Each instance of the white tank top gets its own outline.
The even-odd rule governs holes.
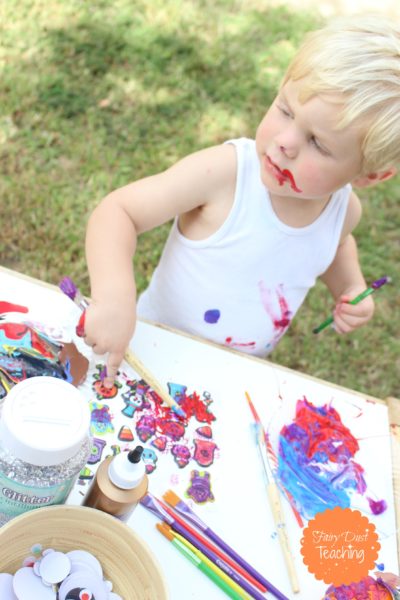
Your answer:
[[[260,178],[260,168],[254,140],[243,138],[227,142],[235,145],[238,159],[236,190],[233,206],[226,220],[218,230],[206,239],[199,241],[189,240],[180,233],[175,219],[158,266],[155,270],[149,286],[138,300],[138,317],[152,320],[251,354],[264,356],[271,351],[285,332],[309,290],[315,283],[317,277],[326,271],[336,254],[351,191],[350,184],[334,193],[323,211],[312,224],[299,228],[290,227],[279,220],[273,209],[269,195]]]

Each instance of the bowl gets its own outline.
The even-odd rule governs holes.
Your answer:
[[[89,551],[100,561],[103,569],[104,577],[113,583],[113,590],[125,600],[168,600],[167,587],[158,564],[148,547],[137,534],[125,524],[107,514],[92,508],[62,505],[39,508],[20,515],[0,528],[0,572],[7,572],[13,574],[22,566],[22,561],[32,554],[31,549],[34,544],[41,544],[43,549],[50,548],[64,552],[77,549]]]

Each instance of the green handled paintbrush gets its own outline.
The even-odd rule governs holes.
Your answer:
[[[353,299],[348,302],[348,303],[353,305],[357,304],[388,282],[390,282],[390,277],[386,276],[372,283],[370,287],[369,287]],[[316,334],[320,332],[334,322],[334,318],[332,314],[317,327],[313,329],[313,333]]]

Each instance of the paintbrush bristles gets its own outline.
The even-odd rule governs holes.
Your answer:
[[[76,300],[75,299],[77,293],[77,289],[75,285],[72,280],[68,277],[66,276],[60,281],[59,286],[62,292],[66,295],[72,300]]]
[[[177,494],[171,490],[169,490],[162,495],[164,499],[170,506],[175,507],[181,500]]]
[[[156,526],[159,531],[169,540],[172,541],[174,537],[170,527],[165,523],[156,523]]]
[[[179,514],[183,516],[197,527],[203,531],[207,531],[208,527],[200,518],[190,507],[189,505],[176,495],[173,491],[169,490],[163,496],[166,502],[172,506]]]

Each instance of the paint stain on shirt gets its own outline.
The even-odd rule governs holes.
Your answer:
[[[217,323],[220,318],[221,314],[219,309],[210,309],[204,312],[204,321],[210,324],[214,324]]]

